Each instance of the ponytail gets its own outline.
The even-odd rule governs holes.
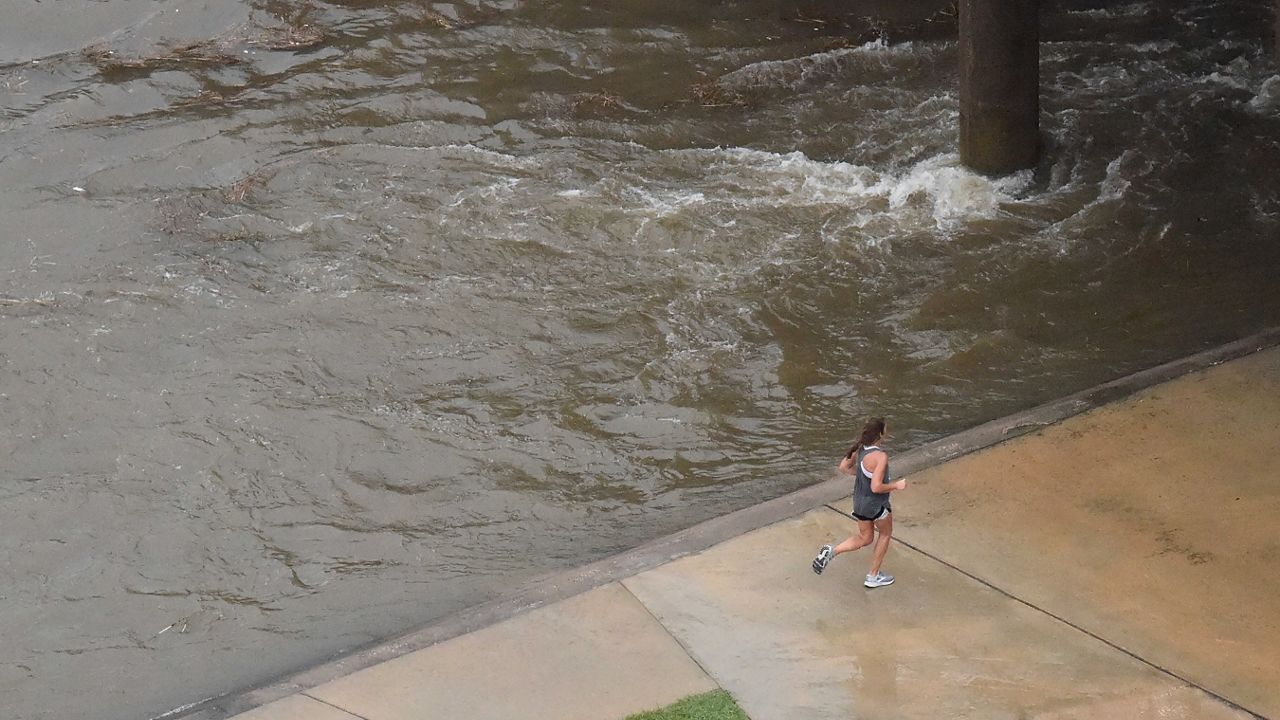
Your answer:
[[[860,432],[858,440],[851,446],[845,455],[845,459],[851,459],[864,447],[872,444],[878,440],[883,434],[885,429],[885,421],[883,417],[873,417],[868,419]]]

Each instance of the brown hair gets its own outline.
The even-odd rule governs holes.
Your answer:
[[[847,459],[853,458],[856,453],[864,447],[876,442],[884,433],[885,429],[885,421],[883,417],[872,417],[867,420],[862,429],[857,440],[850,448],[844,457]]]

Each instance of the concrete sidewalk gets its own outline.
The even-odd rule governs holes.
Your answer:
[[[237,716],[238,720],[618,719],[719,685],[732,693],[753,720],[816,720],[826,718],[1280,718],[1280,349],[1272,348],[1198,369],[1029,433],[911,474],[909,489],[895,496],[896,542],[884,567],[898,583],[873,591],[862,587],[867,551],[839,557],[820,578],[808,568],[816,547],[854,532],[846,501],[794,507],[813,493],[765,504],[787,519],[732,537],[699,552],[648,567],[612,564],[613,577],[585,572],[564,580],[569,585],[606,578],[591,590],[524,612],[508,611],[500,621],[319,683],[295,680],[290,695]],[[907,470],[932,463],[919,457],[894,464]],[[832,484],[822,489],[834,502],[844,491]]]

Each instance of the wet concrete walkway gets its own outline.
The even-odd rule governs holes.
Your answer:
[[[1245,354],[1241,348],[1072,398],[958,440],[900,456],[911,486],[895,497],[896,539],[885,566],[898,583],[872,591],[861,586],[867,551],[839,557],[820,578],[808,568],[816,547],[854,532],[841,479],[740,516],[758,527],[688,553],[680,550],[715,533],[696,529],[650,552],[561,578],[567,590],[542,588],[540,598],[573,591],[573,597],[543,604],[532,595],[469,621],[493,624],[437,642],[420,635],[390,650],[344,667],[341,662],[236,700],[242,704],[293,693],[236,717],[240,720],[618,719],[717,686],[730,690],[753,720],[804,720],[864,718],[1280,718],[1280,348]],[[973,452],[967,447],[1029,427],[1037,430]],[[236,703],[225,703],[196,717],[226,717]],[[1054,423],[1075,411],[1074,401],[1098,406]],[[759,527],[770,512],[785,519]],[[662,552],[677,559],[651,563]]]

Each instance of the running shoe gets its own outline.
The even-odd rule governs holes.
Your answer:
[[[878,572],[874,575],[867,575],[863,585],[868,588],[876,588],[886,586],[891,584],[895,581],[893,576]]]
[[[817,574],[821,574],[827,565],[834,556],[834,548],[830,545],[825,545],[821,547],[812,563],[812,569]]]

